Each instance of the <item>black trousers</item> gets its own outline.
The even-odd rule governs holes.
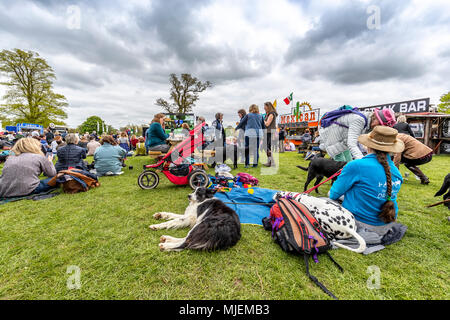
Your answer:
[[[411,159],[405,158],[402,154],[401,163],[403,163],[407,168],[411,167],[421,165],[428,163],[432,160],[432,154],[431,154],[419,159]]]

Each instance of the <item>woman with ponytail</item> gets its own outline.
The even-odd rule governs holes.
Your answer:
[[[387,231],[386,226],[395,221],[397,217],[398,209],[396,198],[403,181],[401,174],[390,157],[390,153],[395,153],[402,152],[404,148],[403,142],[397,138],[397,130],[386,126],[376,126],[371,133],[359,136],[358,141],[368,148],[368,155],[361,159],[355,160],[347,164],[343,169],[341,174],[333,185],[330,191],[330,198],[336,200],[344,196],[343,206],[354,214],[356,220],[359,225],[369,230],[374,231],[381,235]]]

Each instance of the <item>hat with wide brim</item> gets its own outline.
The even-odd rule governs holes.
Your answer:
[[[398,130],[392,128],[384,126],[377,126],[368,134],[363,134],[358,137],[358,141],[362,144],[372,149],[386,152],[395,153],[399,153],[403,151],[405,147],[403,142],[397,139]]]

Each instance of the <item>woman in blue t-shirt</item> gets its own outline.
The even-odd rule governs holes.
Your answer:
[[[342,206],[352,212],[360,226],[380,234],[387,230],[386,226],[396,220],[398,211],[397,201],[397,195],[403,181],[401,174],[390,157],[389,153],[395,153],[402,152],[404,148],[403,142],[397,139],[397,130],[384,126],[376,126],[371,133],[359,136],[358,141],[367,147],[369,154],[361,159],[355,160],[349,163],[343,168],[342,172],[330,190],[330,198],[335,201],[344,195]]]

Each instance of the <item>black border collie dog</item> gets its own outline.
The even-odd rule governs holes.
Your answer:
[[[227,206],[220,200],[213,197],[216,191],[204,188],[197,188],[193,193],[188,196],[190,202],[183,215],[166,212],[159,212],[152,215],[156,219],[165,219],[169,221],[163,223],[151,225],[149,228],[153,230],[190,227],[192,228],[185,238],[176,238],[165,235],[161,236],[159,247],[161,251],[180,251],[186,249],[195,249],[208,251],[226,249],[235,245],[241,237],[240,224],[239,218],[235,211]]]
[[[447,175],[444,179],[443,183],[440,189],[435,195],[436,196],[434,197],[444,195],[442,200],[445,200],[450,199],[450,174],[447,174]],[[444,204],[450,209],[450,202],[448,202]],[[449,191],[445,194],[446,195],[443,194],[447,191]]]

